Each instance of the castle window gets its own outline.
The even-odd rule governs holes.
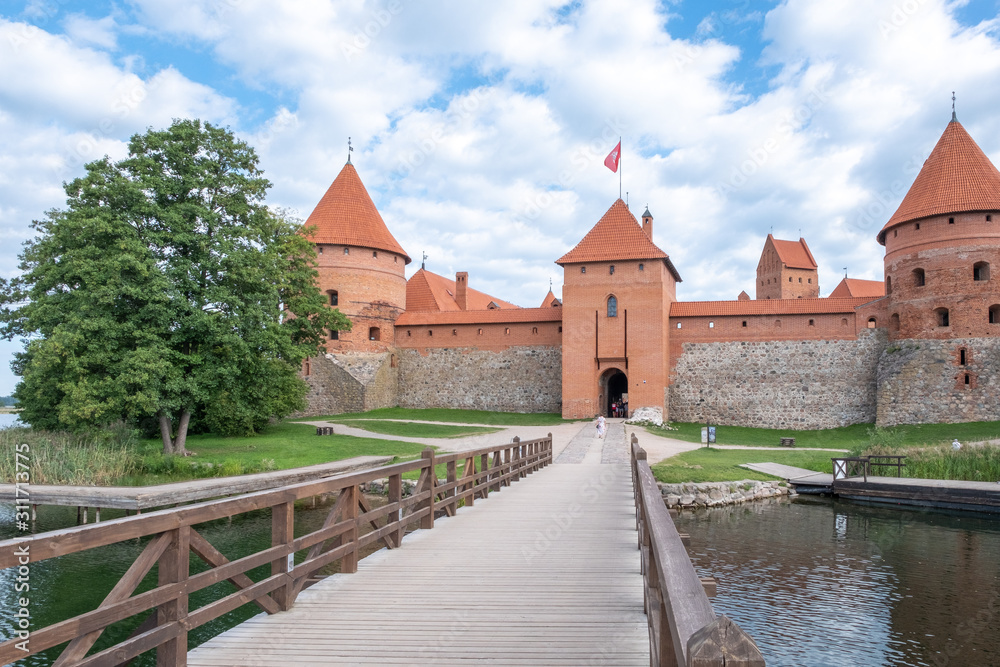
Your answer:
[[[372,256],[373,258],[377,258],[377,251],[373,251]]]
[[[842,318],[841,323],[842,326],[847,326],[848,324],[848,322],[847,318]]]
[[[370,327],[369,332],[369,341],[380,341],[380,327]]]
[[[988,262],[976,262],[973,267],[973,273],[974,281],[990,281],[990,266]]]
[[[747,327],[747,321],[743,320],[745,321],[742,321],[742,327],[745,328]]]
[[[949,217],[948,222],[950,224],[954,224],[955,220],[955,218],[953,217]]]
[[[586,266],[581,266],[580,270],[581,274],[585,274],[586,272]]]
[[[789,277],[788,279],[788,283],[789,281],[791,284],[792,280],[792,277]]]
[[[989,310],[988,321],[991,324],[1000,324],[1000,304],[995,304],[990,306]]]
[[[398,365],[398,360],[395,354],[390,355],[390,367],[395,369]]]
[[[337,330],[331,330],[330,335],[330,339],[333,340],[339,340],[339,331]]]
[[[452,334],[453,336],[457,336],[457,329],[453,329],[452,332]]]
[[[709,329],[714,328],[714,321],[710,321],[709,324]]]
[[[886,279],[886,293],[887,295],[892,293],[892,284],[891,277],[887,276]]]
[[[986,217],[986,222],[991,222],[992,220],[992,216],[989,214],[987,214]]]
[[[938,308],[934,311],[936,316],[937,326],[942,327],[948,327],[950,324],[949,316],[949,312],[947,308]]]
[[[339,302],[339,295],[338,291],[334,290],[328,290],[330,306],[338,306]]]
[[[538,334],[538,329],[537,327],[533,327],[532,330],[532,334]]]
[[[919,230],[920,228],[920,223],[918,222],[919,223],[915,223],[915,230]]]
[[[781,320],[779,319],[775,321],[775,324],[776,328],[781,328]]]
[[[306,358],[303,363],[303,372],[304,376],[311,376],[311,364],[310,359]]]
[[[344,250],[344,255],[349,255],[349,247],[345,247]]]
[[[318,254],[322,255],[323,253],[323,248],[324,247],[320,246],[318,248]]]
[[[616,297],[612,295],[608,297],[607,302],[607,317],[617,317],[617,301]]]
[[[808,278],[807,280],[808,284],[811,284],[812,282],[811,278]]]
[[[409,338],[412,334],[411,330],[407,330],[407,335]]]
[[[614,265],[610,265],[609,270],[609,274],[612,275],[615,273],[615,269]]]
[[[912,274],[913,276],[913,282],[914,286],[919,287],[925,286],[926,282],[926,277],[924,269],[918,268],[913,270]]]
[[[480,328],[478,330],[478,335],[483,335],[483,330],[484,329]]]
[[[398,256],[394,256],[394,263],[398,263]]]
[[[898,236],[898,230],[893,230],[894,232],[894,238]]]
[[[641,262],[638,266],[638,270],[641,272],[644,271],[644,264],[642,263]]]
[[[970,385],[970,374],[965,372],[964,377],[964,384],[966,385]]]
[[[508,327],[509,328],[505,328],[505,335],[509,335],[510,333],[510,328]]]
[[[809,319],[808,321],[808,325],[810,326],[814,326],[815,324],[815,320],[813,319]]]
[[[681,329],[682,327],[682,323],[680,322],[678,322],[676,326],[677,329]]]
[[[962,367],[967,365],[967,348],[959,348],[959,363]]]
[[[433,330],[429,329],[428,332],[428,336],[432,336],[433,334]]]
[[[877,321],[875,317],[870,317],[867,323],[867,327],[870,329],[874,329],[877,325]]]
[[[802,279],[800,276],[798,279],[799,284],[800,283],[802,283]]]
[[[561,333],[562,333],[562,326],[559,326],[558,328],[558,332]]]

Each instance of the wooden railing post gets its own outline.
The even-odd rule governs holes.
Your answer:
[[[444,508],[448,516],[454,516],[457,509],[457,501],[453,499],[456,495],[456,489],[453,485],[457,480],[457,466],[456,461],[452,460],[447,462],[446,467],[446,479],[449,486],[444,494],[444,499],[452,499],[444,504]]]
[[[272,547],[291,544],[294,538],[294,499],[290,499],[285,502],[272,507]],[[282,612],[290,609],[294,600],[294,580],[289,576],[286,584],[272,592],[272,597]],[[290,572],[294,565],[294,556],[289,554],[271,562],[271,575],[275,575]]]
[[[488,483],[490,478],[489,467],[489,453],[484,453],[480,455],[479,474],[476,481],[482,484],[482,488],[480,492],[480,497],[486,499],[491,488],[491,487]]]
[[[352,549],[343,556],[341,563],[341,573],[353,573],[357,572],[359,556],[357,544],[359,535],[358,526],[359,486],[356,484],[342,489],[342,494],[347,494],[342,516],[342,520],[354,520],[354,525],[344,536],[345,542],[353,545]]]
[[[389,504],[398,503],[402,500],[402,473],[389,476],[388,500]],[[405,524],[401,523],[402,513],[398,508],[387,515],[387,522],[390,524],[395,522],[400,524],[396,532],[392,534],[392,540],[395,547],[400,547],[405,533]]]
[[[765,662],[755,642],[743,629],[726,616],[722,615],[693,634],[688,641],[688,667],[765,667]]]
[[[419,485],[418,493],[428,493],[427,499],[420,504],[418,508],[430,510],[421,518],[420,529],[432,529],[434,525],[435,501],[436,472],[435,467],[435,457],[433,449],[426,449],[422,452],[421,457],[427,467],[422,470],[421,476],[422,484]]]
[[[172,531],[171,544],[158,559],[158,586],[187,581],[189,574],[190,526],[182,526]],[[187,663],[187,631],[182,629],[176,636],[157,647],[157,667],[184,667]],[[157,607],[157,624],[161,626],[173,622],[183,622],[188,613],[188,594],[179,594],[177,597]]]
[[[489,478],[492,483],[489,488],[489,492],[500,492],[502,482],[498,479],[503,476],[503,449],[497,449],[493,454],[493,459]],[[495,482],[492,480],[498,480]]]
[[[515,436],[512,441],[513,445],[513,459],[514,457],[513,469],[517,474],[512,476],[513,478],[520,479],[524,477],[525,475],[522,468],[523,461],[522,456],[522,448],[519,437]]]

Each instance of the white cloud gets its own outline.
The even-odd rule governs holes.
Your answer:
[[[66,34],[77,44],[83,46],[95,46],[110,50],[114,50],[117,46],[116,24],[114,18],[110,16],[95,20],[80,14],[72,14],[63,21]]]

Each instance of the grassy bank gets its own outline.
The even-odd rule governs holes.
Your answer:
[[[437,438],[446,439],[499,432],[502,428],[451,425],[401,421],[383,421],[372,419],[330,419],[330,421],[372,432],[386,435],[432,439]]]
[[[110,429],[97,434],[85,435],[37,430],[26,427],[13,427],[0,430],[0,482],[13,483],[17,478],[14,473],[24,471],[17,463],[28,466],[28,483],[35,484],[114,485],[121,478],[136,474],[141,468],[139,453],[143,443],[132,430],[124,428]],[[16,453],[24,454],[17,458]]]
[[[463,424],[480,424],[498,426],[544,426],[555,425],[580,420],[564,420],[558,413],[514,413],[476,410],[384,408],[361,413],[351,413],[304,418],[296,421],[313,420],[325,420],[342,421],[355,419],[372,420],[386,420],[433,421]]]
[[[1000,446],[993,444],[969,444],[970,439],[957,438],[965,444],[955,451],[950,444],[911,446],[902,427],[883,429],[872,429],[868,443],[854,448],[851,453],[857,456],[888,455],[903,455],[907,457],[902,476],[913,478],[1000,482]],[[981,439],[996,439],[996,435],[988,436]],[[952,425],[933,425],[939,427]]]
[[[832,472],[831,453],[810,451],[799,452],[787,450],[772,451],[760,450],[727,450],[711,448],[701,448],[663,460],[651,467],[657,480],[664,483],[732,481],[747,479],[756,480],[773,480],[778,478],[739,467],[743,463],[773,462],[828,473]]]
[[[781,437],[795,437],[797,448],[831,448],[852,450],[870,445],[872,424],[857,424],[844,427],[815,430],[769,429],[733,426],[716,426],[717,444],[752,446],[779,447]],[[932,445],[950,442],[956,438],[963,442],[980,441],[1000,438],[1000,422],[973,422],[957,424],[902,425],[891,429],[898,437],[898,446],[913,446]],[[650,433],[689,442],[701,443],[701,423],[671,423],[675,430],[646,427]]]

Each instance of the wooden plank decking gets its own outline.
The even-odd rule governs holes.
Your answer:
[[[581,463],[550,465],[526,480],[436,523],[433,530],[413,532],[404,539],[402,548],[379,552],[361,561],[357,573],[331,576],[301,594],[290,611],[250,619],[193,650],[187,658],[190,666],[374,664],[387,665],[649,665],[649,648],[629,464]]]

